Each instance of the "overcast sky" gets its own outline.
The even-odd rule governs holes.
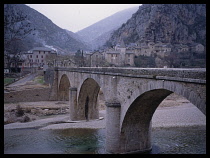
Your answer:
[[[76,32],[93,24],[117,12],[125,9],[137,6],[139,6],[142,4],[25,4],[27,5],[41,13],[50,19],[54,23],[60,27],[64,29],[66,29],[73,32]]]

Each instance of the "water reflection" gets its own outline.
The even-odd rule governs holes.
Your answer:
[[[52,130],[43,130],[45,131],[34,129],[18,129],[14,130],[5,130],[4,137],[4,152],[12,154],[48,154],[48,153],[53,154],[76,154],[80,153],[94,154],[103,153],[103,147],[105,139],[105,130],[82,129],[78,129]]]
[[[7,154],[101,154],[105,153],[104,147],[105,143],[105,129],[97,129],[99,130],[91,129],[76,129],[54,130],[49,130],[27,129],[18,129],[14,130],[4,130],[4,153]],[[201,127],[169,128],[165,128],[153,129],[152,133],[152,137],[153,149],[151,154],[178,154],[176,153],[185,154],[189,153],[192,154],[206,154],[206,126],[199,126]]]
[[[160,129],[162,128],[153,130],[152,134],[153,140],[153,145],[155,145],[159,147],[159,153],[162,154],[206,154],[206,126],[199,126],[195,127],[182,127],[176,128],[178,127]]]

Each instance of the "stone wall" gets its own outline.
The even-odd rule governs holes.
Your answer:
[[[50,92],[50,88],[41,88],[39,89],[32,89],[20,91],[16,91],[7,93],[4,93],[4,102],[29,102],[44,101],[48,101],[49,99]]]
[[[44,75],[44,79],[45,83],[52,85],[54,80],[54,69],[47,69]]]
[[[149,78],[145,76],[150,74],[153,79],[155,76],[159,76],[178,77],[184,78],[201,79],[206,79],[206,68],[129,68],[105,67],[96,67],[98,68],[92,67],[81,67],[79,68],[57,68],[58,71],[66,71],[73,72],[86,73],[110,75],[112,74],[120,76],[124,75],[124,76],[128,75],[130,77],[135,77],[139,75],[146,75],[143,77]]]

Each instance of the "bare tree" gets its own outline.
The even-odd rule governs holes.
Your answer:
[[[178,57],[176,53],[174,52],[170,52],[169,55],[164,56],[163,60],[167,62],[170,68],[177,67],[178,63],[177,62]]]
[[[7,48],[7,50],[4,50],[4,57],[6,61],[7,59],[7,68],[9,68],[10,70],[11,63],[14,63],[16,72],[17,72],[18,64],[20,61],[24,61],[22,57],[22,54],[25,47],[24,46],[23,42],[20,40],[14,40],[13,42],[12,40],[10,47]]]
[[[14,63],[15,72],[17,72],[18,67],[18,63],[21,62],[22,62],[26,59],[23,58],[22,52],[23,54],[22,49],[24,48],[23,44],[24,45],[21,41],[14,41],[12,45],[14,46],[11,48],[10,58],[11,56],[10,64],[13,63]]]
[[[15,8],[15,4],[4,4],[4,56],[7,61],[7,65],[9,69],[12,61],[18,62],[20,55],[20,53],[23,49],[24,51],[24,45],[21,41],[27,36],[32,33],[35,29],[31,27],[31,25],[30,21],[27,20],[27,16],[25,15],[20,11],[19,11]]]
[[[54,54],[50,54],[46,55],[45,61],[46,60],[49,66],[53,66],[54,64],[54,62],[59,62],[64,66],[70,66],[69,63],[73,64],[77,64],[74,62],[74,60],[73,56],[69,55],[60,55],[58,56]]]
[[[86,66],[85,65],[85,62],[84,57],[83,50],[79,50],[75,53],[74,60],[77,66],[82,67]]]

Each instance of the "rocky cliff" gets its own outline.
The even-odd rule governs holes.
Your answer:
[[[146,41],[151,41],[155,42],[160,41],[164,43],[169,43],[173,44],[178,43],[186,44],[195,42],[196,43],[200,43],[206,47],[206,4],[144,4],[139,7],[138,11],[124,24],[120,28],[116,30],[110,38],[107,43],[114,45],[116,45],[120,40],[124,39],[125,44],[128,44],[132,42],[138,43],[142,43]]]

